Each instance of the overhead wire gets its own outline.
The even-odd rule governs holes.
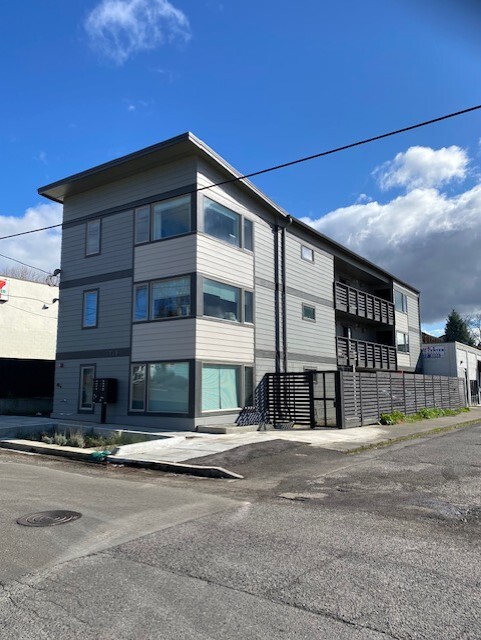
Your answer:
[[[474,106],[427,120],[354,142],[314,154],[259,170],[241,175],[218,182],[214,184],[196,188],[190,191],[185,192],[185,195],[202,191],[244,180],[278,170],[344,151],[403,133],[424,127],[481,109],[481,104]],[[52,225],[0,237],[0,241],[29,234],[61,227],[62,223]]]

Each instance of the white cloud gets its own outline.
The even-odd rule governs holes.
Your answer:
[[[409,148],[406,152],[397,154],[394,160],[386,163],[374,171],[374,175],[378,178],[381,188],[385,190],[395,187],[406,187],[407,189],[420,188],[439,187],[453,180],[462,180],[466,175],[469,160],[465,150],[454,145],[448,148],[444,147],[436,150],[428,147],[414,146]]]
[[[141,51],[154,49],[166,42],[172,42],[176,37],[186,42],[190,37],[190,26],[187,16],[180,10],[175,7],[167,0],[102,0],[90,13],[85,22],[85,27],[93,46],[107,57],[120,65],[126,62],[129,57]]]
[[[46,231],[38,232],[0,241],[0,254],[8,256],[50,272],[60,267],[60,257],[61,227]],[[6,216],[0,215],[1,237],[57,224],[62,221],[62,207],[58,204],[52,203],[50,204],[41,204],[27,209],[22,217]],[[18,264],[0,256],[0,273],[7,267],[12,267]]]
[[[383,204],[376,201],[355,204],[335,210],[316,220],[304,219],[307,223],[421,290],[423,323],[443,322],[453,307],[463,314],[471,313],[481,308],[481,181],[475,186],[456,195],[448,195],[435,188],[416,188]],[[416,184],[415,173],[412,184]]]

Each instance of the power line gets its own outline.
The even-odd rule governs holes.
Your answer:
[[[0,257],[10,260],[11,260],[29,268],[31,268],[35,270],[40,271],[50,276],[50,272],[34,266],[23,262],[19,260],[3,254],[0,254]]]
[[[481,104],[438,117],[381,134],[311,155],[256,171],[225,180],[214,184],[194,189],[185,193],[185,195],[211,189],[215,187],[236,182],[306,162],[360,146],[420,128],[481,109]],[[33,233],[61,227],[62,223],[58,224],[0,237],[1,240],[17,237]]]

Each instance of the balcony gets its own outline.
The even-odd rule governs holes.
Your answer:
[[[392,326],[394,325],[394,304],[386,300],[344,284],[339,282],[335,282],[335,309],[346,312],[350,314]]]
[[[346,338],[342,337],[337,337],[337,361],[339,366],[355,366],[360,369],[370,369],[395,371],[397,367],[396,348],[391,346]]]

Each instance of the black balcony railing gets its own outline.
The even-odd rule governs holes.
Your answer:
[[[361,290],[354,288],[339,282],[335,282],[335,308],[360,317],[365,318],[389,325],[394,325],[394,304],[386,300],[373,295]]]
[[[375,343],[356,340],[342,337],[337,337],[337,361],[339,366],[354,366],[358,369],[365,369],[388,370],[395,371],[397,368],[396,347]]]

